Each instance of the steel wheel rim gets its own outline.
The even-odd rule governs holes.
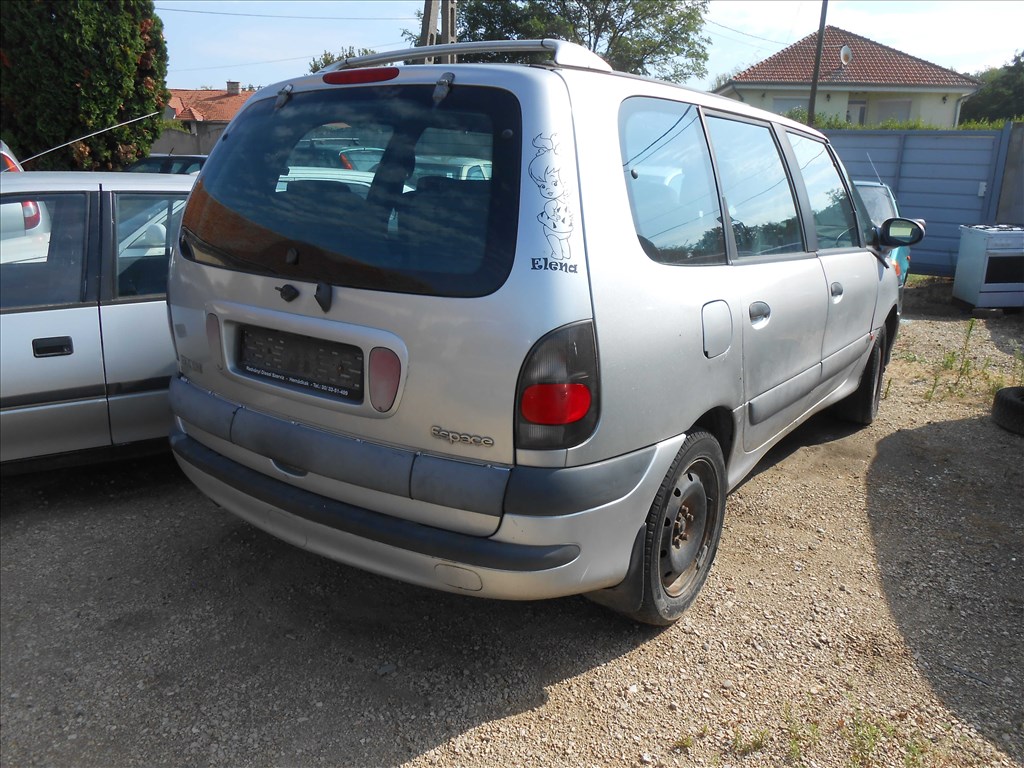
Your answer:
[[[702,572],[714,533],[717,514],[717,486],[714,469],[706,460],[700,460],[689,467],[679,478],[673,488],[663,517],[659,543],[659,577],[666,595],[678,598]]]

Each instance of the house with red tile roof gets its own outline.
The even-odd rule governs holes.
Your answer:
[[[835,115],[857,125],[877,125],[891,118],[899,121],[920,119],[923,123],[951,128],[956,127],[962,102],[982,86],[974,79],[833,26],[825,26],[815,108],[816,115]],[[744,70],[716,89],[716,93],[782,114],[796,107],[808,108],[818,37],[815,32],[768,58]]]
[[[195,154],[208,154],[230,121],[250,97],[256,93],[256,89],[242,89],[238,81],[227,81],[225,90],[203,89],[196,90],[170,89],[169,107],[174,110],[174,117],[188,133],[166,129],[154,144],[150,153]]]

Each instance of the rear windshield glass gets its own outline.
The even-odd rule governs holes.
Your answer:
[[[499,288],[511,270],[517,231],[521,134],[520,104],[511,93],[496,89],[456,85],[436,104],[433,86],[392,86],[326,89],[256,102],[240,116],[206,164],[185,212],[183,255],[207,264],[258,273],[367,289],[450,296],[482,296]]]

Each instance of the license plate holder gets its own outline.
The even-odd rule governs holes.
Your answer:
[[[362,349],[353,345],[255,326],[243,326],[241,330],[238,357],[239,368],[249,375],[320,395],[328,396],[352,403],[363,403],[364,356]]]

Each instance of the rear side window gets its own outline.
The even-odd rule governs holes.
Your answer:
[[[778,147],[768,126],[717,117],[708,117],[708,128],[718,167],[724,201],[727,206],[737,247],[737,258],[788,254],[805,250],[795,201]]]
[[[389,86],[323,89],[295,94],[275,107],[275,98],[254,103],[239,117],[205,167],[184,215],[185,258],[245,271],[360,288],[446,296],[482,296],[498,289],[510,273],[516,244],[521,136],[520,104],[511,93],[493,88],[455,86],[438,104],[433,100],[434,86]]]
[[[710,155],[697,108],[693,105],[649,98],[634,98],[624,101],[620,114],[620,139],[624,176],[637,235],[644,250],[655,261],[674,264],[713,264],[725,262],[725,245],[717,192],[712,171]]]
[[[77,303],[83,300],[87,221],[87,202],[85,194],[44,194],[26,196],[4,195],[0,204],[0,302],[3,310],[36,306],[57,306]]]
[[[851,247],[859,244],[857,225],[851,201],[839,172],[832,160],[824,143],[801,135],[790,133],[788,135],[804,180],[812,211],[819,249],[827,249],[840,247]]]

